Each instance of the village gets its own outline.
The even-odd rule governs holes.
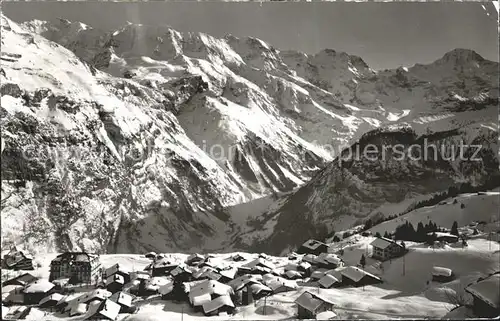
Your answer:
[[[112,257],[103,261],[104,256],[82,252],[68,252],[59,254],[51,260],[45,277],[33,273],[40,268],[28,253],[12,248],[2,259],[2,319],[8,320],[23,319],[39,319],[48,320],[66,318],[78,320],[128,320],[126,316],[138,314],[145,306],[145,302],[162,302],[183,303],[179,321],[190,315],[202,317],[216,317],[221,320],[236,316],[247,307],[255,307],[261,316],[272,315],[278,295],[289,307],[293,307],[292,318],[325,320],[342,318],[342,313],[349,309],[338,306],[326,291],[344,291],[380,287],[394,280],[385,280],[383,268],[385,263],[390,268],[402,261],[402,274],[405,275],[405,257],[423,245],[417,243],[397,241],[378,235],[373,237],[369,231],[351,236],[337,244],[329,244],[316,240],[308,240],[294,252],[286,257],[279,258],[261,254],[240,253],[204,255],[199,254],[179,255],[150,253],[126,257],[140,264],[112,263]],[[465,292],[473,298],[467,307],[479,317],[494,317],[500,315],[500,303],[498,291],[500,283],[500,268],[491,273],[479,276],[465,287]],[[454,281],[457,277],[452,266],[433,266],[426,273],[430,276],[426,283],[441,284]],[[464,252],[464,245],[455,234],[440,232],[432,244],[432,253],[451,245]],[[354,251],[348,244],[358,244]],[[494,242],[494,249],[498,249],[498,242]],[[463,308],[455,302],[456,308]]]

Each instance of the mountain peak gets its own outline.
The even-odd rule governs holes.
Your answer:
[[[446,53],[442,58],[437,61],[440,62],[446,62],[444,63],[452,62],[456,64],[462,64],[472,62],[480,62],[484,60],[484,58],[476,52],[475,51],[470,49],[456,48]]]

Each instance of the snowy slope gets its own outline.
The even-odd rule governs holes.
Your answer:
[[[336,180],[337,173],[331,164],[305,185],[322,168],[336,157],[341,147],[350,146],[368,131],[393,124],[413,127],[418,135],[460,128],[461,136],[475,139],[479,127],[482,141],[487,141],[498,132],[490,117],[496,104],[493,77],[497,64],[459,50],[428,66],[410,68],[406,77],[403,69],[374,72],[361,58],[328,49],[314,55],[280,51],[259,39],[228,36],[218,39],[202,33],[182,33],[165,26],[128,25],[108,33],[84,24],[61,19],[55,22],[31,21],[20,26],[2,16],[2,129],[2,183],[2,196],[12,196],[2,205],[9,227],[1,236],[16,243],[31,240],[43,248],[58,249],[77,247],[101,251],[177,250],[249,248],[257,241],[284,232],[292,236],[296,231],[285,224],[284,205],[305,217],[305,234],[315,234],[317,226],[337,224],[348,226],[385,200],[392,202],[404,200],[399,184],[391,182],[385,196],[360,202],[361,195],[351,195],[352,190],[385,190],[384,183],[364,182],[354,174],[347,193],[337,186],[344,208],[341,215],[329,217],[333,204],[321,202]],[[30,160],[19,161],[20,147],[37,151]],[[457,81],[463,79],[471,89],[468,94]],[[283,237],[282,249],[293,242]],[[65,152],[55,157],[55,148]],[[289,196],[270,201],[283,193]],[[317,214],[307,219],[311,209]],[[453,69],[457,64],[465,69]]]

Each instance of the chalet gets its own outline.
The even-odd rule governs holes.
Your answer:
[[[24,251],[17,251],[15,248],[3,257],[3,268],[7,269],[18,270],[34,270],[33,261],[33,257]]]
[[[290,271],[286,271],[284,275],[286,278],[290,280],[294,280],[303,278],[303,274],[301,272],[297,271],[289,270]]]
[[[226,295],[222,295],[210,301],[203,303],[202,307],[204,315],[209,316],[218,315],[224,312],[231,314],[235,311],[235,306],[230,296]]]
[[[98,289],[85,293],[75,298],[64,298],[59,302],[57,303],[56,307],[58,310],[62,310],[63,313],[68,312],[73,309],[80,304],[83,303],[89,306],[95,302],[101,302],[105,300],[110,297],[112,293],[106,290],[102,289]]]
[[[227,283],[234,279],[236,276],[238,269],[236,268],[231,268],[227,269],[224,269],[219,271],[219,273],[221,276],[222,277],[218,280],[223,283]]]
[[[20,305],[24,304],[24,293],[22,292],[22,288],[21,290],[15,290],[7,294],[5,298],[2,298],[2,303],[3,303],[8,306],[13,305]]]
[[[306,262],[300,262],[297,267],[297,271],[302,272],[305,276],[309,276],[311,273],[312,266],[310,263]]]
[[[170,274],[176,281],[183,282],[190,282],[193,277],[193,273],[192,269],[185,265],[178,265],[178,266],[171,271],[170,270]]]
[[[28,305],[37,304],[45,297],[55,292],[55,285],[49,281],[42,279],[40,279],[30,284],[23,289],[24,297],[24,303]]]
[[[297,252],[299,254],[311,254],[318,255],[322,253],[328,253],[329,246],[326,244],[322,242],[320,242],[316,240],[311,239],[302,244],[299,248]]]
[[[246,288],[244,288],[244,292],[250,291],[251,292],[254,299],[257,300],[261,298],[269,295],[273,292],[272,289],[260,283],[256,283],[252,284],[248,284]]]
[[[352,266],[348,266],[340,271],[342,277],[341,281],[342,285],[351,285],[356,287],[374,284],[382,283],[382,280],[378,277],[363,270],[357,267]]]
[[[451,243],[455,243],[459,241],[459,237],[456,235],[450,233],[440,232],[434,232],[432,233],[428,233],[429,236],[433,234],[437,235],[436,236],[436,241],[441,242]]]
[[[171,282],[172,281],[168,278],[164,277],[155,277],[145,280],[141,280],[141,282],[139,286],[138,295],[141,296],[148,296],[152,295],[157,294],[161,286]]]
[[[287,280],[283,278],[276,277],[269,280],[265,281],[265,285],[269,287],[272,291],[274,293],[279,293],[293,291],[298,288],[296,282]]]
[[[333,287],[338,286],[341,284],[341,281],[336,278],[332,275],[328,274],[325,274],[319,281],[318,279],[318,284],[323,288],[324,288],[328,289]]]
[[[108,299],[101,302],[95,302],[89,305],[87,314],[84,320],[116,320],[121,309],[121,307],[119,304]]]
[[[25,286],[31,283],[37,281],[35,280],[39,279],[29,273],[25,273],[20,275],[6,281],[2,283],[2,286],[11,285],[16,285]]]
[[[64,278],[70,278],[69,283],[73,284],[82,283],[91,283],[100,277],[102,270],[98,255],[91,254],[83,252],[67,252],[57,256],[50,264],[50,274],[49,281]]]
[[[120,275],[123,279],[125,284],[126,283],[130,282],[130,272],[127,270],[122,266],[117,263],[112,266],[108,268],[104,271],[103,279],[105,280],[114,275]]]
[[[105,283],[104,283],[106,288],[109,292],[114,293],[121,291],[123,289],[125,282],[123,276],[118,274],[114,274],[105,279]]]
[[[472,309],[476,317],[485,318],[494,318],[500,316],[500,273],[498,272],[478,281],[466,287],[465,291],[472,295],[473,301]]]
[[[313,280],[318,280],[322,278],[328,270],[321,268],[315,270],[311,273],[310,278]]]
[[[20,293],[22,292],[23,286],[17,285],[5,285],[7,286],[2,286],[2,302],[4,302],[7,297],[13,293],[15,294]]]
[[[137,309],[132,305],[132,301],[133,299],[131,295],[123,292],[116,292],[108,299],[120,305],[120,309],[119,313],[134,313]]]
[[[308,254],[306,255],[302,258],[303,263],[304,262],[307,262],[313,265],[317,264],[317,255],[312,254]]]
[[[55,308],[55,307],[60,300],[63,299],[63,295],[58,293],[53,293],[45,297],[39,302],[38,306],[41,308]]]
[[[295,301],[298,307],[298,319],[315,319],[318,314],[325,311],[331,311],[335,305],[332,302],[316,294],[314,294],[308,291],[304,291]]]
[[[233,291],[236,292],[241,290],[248,284],[252,284],[261,283],[262,277],[258,276],[260,275],[254,275],[249,274],[241,276],[240,276],[233,280],[228,283],[228,285],[232,287]]]
[[[399,244],[393,240],[387,238],[381,237],[375,239],[371,244],[373,248],[373,252],[372,257],[381,261],[384,261],[393,258],[401,256],[404,252],[404,248]]]
[[[316,266],[323,268],[330,269],[334,269],[338,267],[343,266],[344,264],[343,260],[338,256],[335,254],[322,253],[316,257],[314,261]]]
[[[196,309],[201,310],[202,306],[206,303],[211,301],[218,297],[223,296],[234,296],[234,291],[231,286],[223,284],[217,281],[207,280],[207,281],[197,284],[193,287],[189,289],[189,300],[192,306]]]
[[[187,259],[185,263],[189,265],[196,265],[200,264],[200,263],[205,261],[205,257],[197,253],[190,255]]]
[[[171,271],[177,267],[177,264],[175,264],[168,260],[164,259],[163,260],[159,260],[153,263],[152,268],[152,276],[164,276],[169,275]]]
[[[449,282],[453,280],[454,279],[454,275],[451,269],[447,268],[434,266],[432,270],[432,280],[436,282]]]
[[[246,260],[243,256],[239,254],[235,254],[231,259],[233,260],[231,261],[237,262],[241,262]]]

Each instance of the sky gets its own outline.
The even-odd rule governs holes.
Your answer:
[[[492,3],[465,3],[437,2],[417,3],[401,2],[397,3],[309,2],[263,2],[239,3],[221,2],[48,2],[2,2],[2,11],[9,18],[18,22],[35,19],[51,21],[60,17],[74,21],[81,21],[95,28],[114,30],[130,22],[148,24],[166,24],[180,31],[204,32],[217,37],[232,34],[239,37],[250,36],[260,38],[280,50],[296,50],[312,54],[326,48],[358,55],[374,69],[395,68],[401,66],[410,66],[416,63],[429,63],[441,57],[447,52],[456,48],[472,49],[487,59],[498,61],[498,14]]]

